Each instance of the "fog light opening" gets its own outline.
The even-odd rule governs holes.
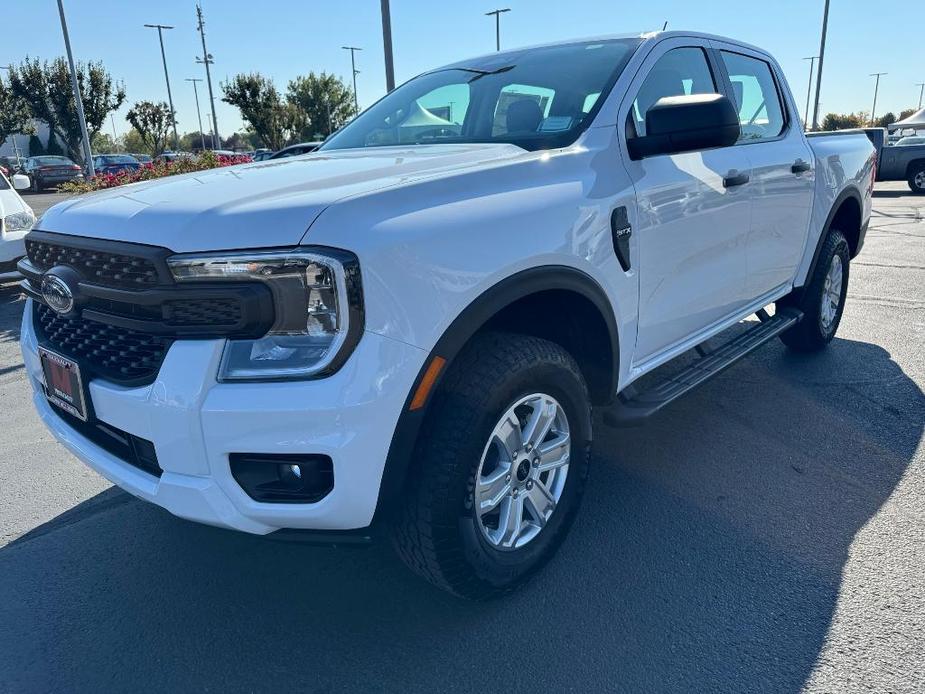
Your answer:
[[[228,457],[233,477],[247,495],[257,501],[271,503],[314,503],[325,497],[333,488],[333,464],[331,458],[325,455],[305,454],[256,454],[234,453]]]

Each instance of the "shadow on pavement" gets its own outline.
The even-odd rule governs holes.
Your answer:
[[[186,523],[112,489],[0,549],[0,671],[12,690],[424,691],[798,691],[818,656],[834,612],[842,572],[853,538],[890,495],[919,445],[925,414],[923,394],[879,346],[838,339],[825,354],[795,357],[777,345],[766,349],[669,409],[642,429],[619,431],[598,428],[592,482],[577,524],[556,559],[528,587],[506,600],[485,604],[466,604],[436,591],[407,573],[385,545],[363,550],[325,549],[270,541]]]

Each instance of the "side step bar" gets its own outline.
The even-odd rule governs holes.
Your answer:
[[[639,393],[633,392],[632,386],[618,396],[618,402],[603,412],[603,424],[621,428],[637,425],[667,405],[723,371],[800,321],[803,317],[802,312],[791,308],[781,309],[772,318],[762,309],[757,314],[761,322],[712,351],[706,351],[701,344],[695,348],[701,357],[684,370],[647,391]]]

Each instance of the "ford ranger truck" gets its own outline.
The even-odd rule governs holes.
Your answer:
[[[589,472],[593,407],[604,426],[634,426],[774,337],[801,353],[824,349],[836,333],[846,298],[850,261],[860,252],[870,215],[875,151],[864,134],[806,139],[782,69],[766,51],[726,39],[682,31],[557,43],[466,60],[416,76],[367,109],[311,154],[165,178],[71,199],[49,209],[26,239],[22,348],[38,414],[64,447],[116,485],[181,517],[242,532],[343,543],[389,536],[406,564],[434,584],[464,597],[485,598],[517,589],[554,554],[576,516]],[[633,385],[641,376],[694,349],[699,357],[691,366],[643,391]],[[704,343],[756,314],[726,336]]]

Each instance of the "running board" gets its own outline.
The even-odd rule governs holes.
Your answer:
[[[684,370],[647,391],[639,393],[633,392],[632,386],[618,396],[617,403],[603,411],[603,423],[609,426],[623,428],[637,425],[669,404],[718,374],[797,323],[803,318],[802,312],[791,308],[779,310],[772,318],[763,309],[757,312],[760,322],[713,351],[706,351],[701,344],[695,348],[700,357]]]

